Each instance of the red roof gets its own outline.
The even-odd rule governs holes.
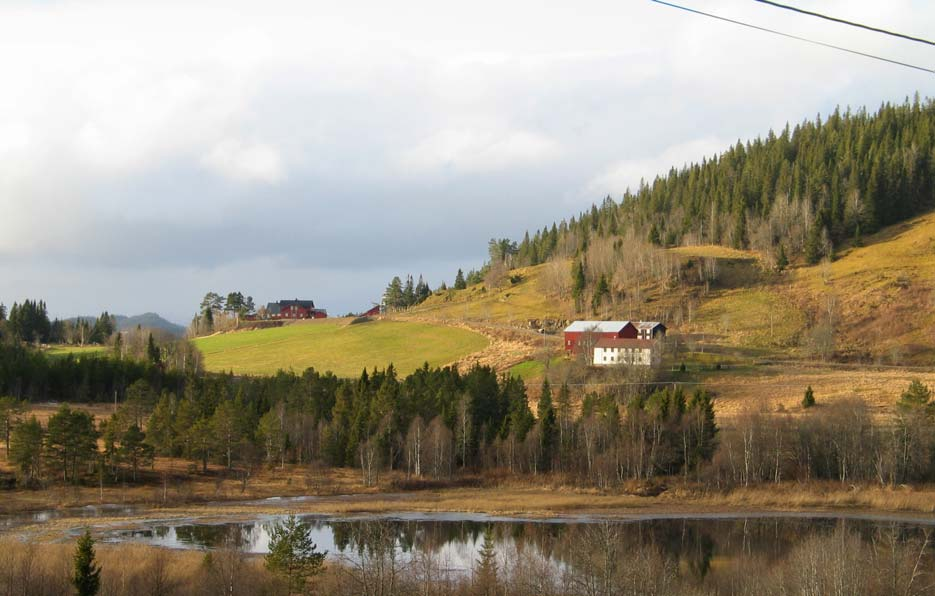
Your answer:
[[[617,338],[601,338],[595,345],[595,347],[604,348],[629,348],[650,349],[655,345],[655,340],[641,339]]]

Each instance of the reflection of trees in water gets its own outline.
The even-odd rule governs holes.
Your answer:
[[[783,558],[806,537],[829,535],[841,527],[854,531],[865,541],[872,541],[878,525],[867,521],[803,518],[777,518],[726,520],[699,519],[653,520],[634,522],[609,522],[620,529],[616,534],[624,550],[634,550],[652,547],[700,580],[707,576],[714,558],[729,560],[752,556],[774,559]],[[485,528],[490,524],[499,550],[515,550],[519,554],[530,548],[534,553],[566,565],[575,562],[574,551],[580,547],[580,537],[593,523],[496,522],[370,520],[315,522],[316,528],[330,528],[337,548],[343,552],[380,553],[392,546],[404,553],[421,552],[437,553],[448,546],[478,546]],[[916,539],[920,534],[919,528],[898,525],[898,540]]]
[[[474,563],[486,527],[490,524],[500,558],[507,563],[540,569],[531,575],[542,574],[546,565],[555,573],[573,575],[585,568],[604,571],[606,578],[621,574],[614,562],[622,557],[635,558],[633,564],[651,565],[665,575],[675,569],[682,580],[707,585],[753,567],[767,572],[776,562],[789,558],[806,541],[820,541],[843,531],[865,545],[882,544],[881,527],[889,544],[906,544],[921,540],[922,528],[903,524],[881,524],[860,520],[852,520],[778,517],[725,520],[703,519],[677,519],[628,522],[578,523],[447,521],[409,521],[368,519],[333,521],[309,520],[315,531],[331,532],[335,546],[360,577],[395,575],[405,568],[421,565],[423,569],[447,568],[451,554],[456,567]],[[264,523],[238,524],[162,526],[131,534],[136,538],[165,539],[173,528],[178,542],[203,547],[253,547],[264,534]],[[606,559],[607,552],[617,553],[613,559]]]
[[[212,547],[229,546],[241,549],[254,543],[256,534],[261,530],[262,525],[257,523],[240,524],[184,525],[175,527],[176,537],[177,542],[203,547]]]

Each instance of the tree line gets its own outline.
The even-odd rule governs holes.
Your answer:
[[[692,472],[714,455],[717,437],[712,398],[705,392],[658,391],[622,406],[613,396],[588,395],[581,409],[574,408],[570,389],[563,385],[554,396],[548,383],[540,390],[534,415],[524,381],[479,365],[463,373],[452,367],[433,369],[426,366],[401,379],[393,369],[364,371],[358,379],[342,379],[310,369],[300,374],[282,372],[271,378],[256,378],[163,369],[152,364],[93,358],[48,361],[28,387],[61,387],[89,394],[92,386],[98,396],[109,400],[114,390],[120,397],[118,410],[107,420],[94,421],[79,411],[64,408],[45,426],[25,417],[21,401],[13,399],[0,409],[20,478],[30,483],[57,479],[74,483],[100,477],[102,465],[112,481],[136,477],[155,455],[187,458],[206,472],[210,462],[245,473],[259,465],[277,466],[318,462],[329,466],[358,468],[365,483],[373,485],[384,471],[403,470],[410,477],[448,479],[459,473],[498,469],[531,474],[561,472],[584,483],[608,486],[629,479]],[[58,419],[71,435],[63,442],[71,447],[61,452]],[[91,384],[77,374],[81,371],[101,375]],[[103,451],[96,448],[98,438],[103,438]]]
[[[229,329],[235,327],[240,318],[258,312],[252,296],[246,296],[240,291],[229,292],[226,296],[210,291],[204,297],[199,305],[198,312],[193,318],[189,328],[190,334],[195,337]],[[265,307],[260,306],[259,312],[265,311]]]
[[[386,308],[397,310],[403,310],[421,303],[425,301],[428,297],[432,295],[432,291],[428,284],[421,275],[415,283],[412,274],[406,276],[406,281],[404,282],[396,275],[388,285],[383,296],[383,303]]]

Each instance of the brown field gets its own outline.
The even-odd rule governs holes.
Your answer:
[[[811,412],[820,412],[820,406],[842,399],[855,398],[867,404],[876,415],[886,415],[891,412],[902,393],[914,378],[935,389],[935,371],[907,368],[882,368],[826,365],[806,366],[799,364],[777,364],[757,367],[751,370],[734,372],[727,369],[704,378],[704,386],[716,393],[716,411],[719,416],[728,418],[752,409],[793,414],[802,413],[801,403],[806,387],[811,386],[814,390],[818,409]]]

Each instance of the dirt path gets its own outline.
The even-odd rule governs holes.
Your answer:
[[[501,373],[511,367],[534,357],[544,351],[557,351],[562,341],[557,336],[543,335],[531,330],[522,329],[508,326],[475,322],[447,320],[413,316],[401,316],[400,320],[415,321],[431,324],[438,324],[467,330],[484,335],[490,344],[482,350],[468,355],[448,364],[455,365],[462,370],[467,370],[475,365],[490,366]]]

